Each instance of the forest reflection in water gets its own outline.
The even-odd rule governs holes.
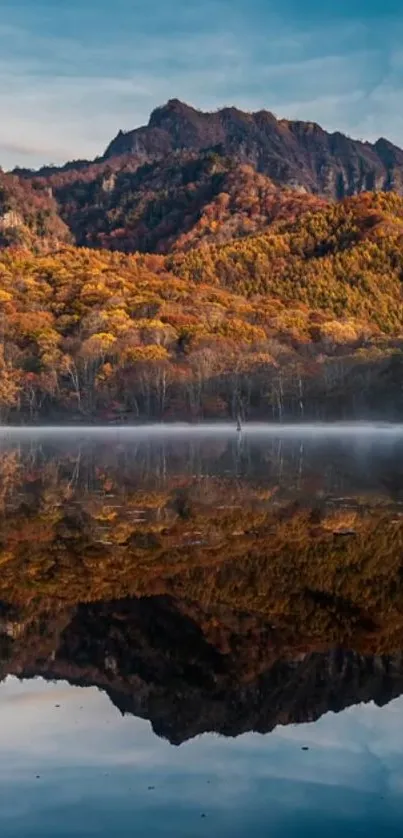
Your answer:
[[[295,429],[293,433],[236,433],[231,429],[168,432],[158,428],[153,431],[61,432],[16,431],[2,435],[0,457],[0,676],[41,677],[102,688],[119,709],[150,720],[156,732],[177,744],[209,729],[233,736],[248,730],[269,731],[279,724],[314,720],[327,711],[370,700],[384,704],[403,693],[403,434],[398,430],[357,429],[337,434]]]

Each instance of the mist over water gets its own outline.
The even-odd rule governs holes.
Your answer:
[[[118,433],[146,435],[147,433],[158,434],[172,434],[185,432],[191,434],[225,434],[237,432],[236,423],[217,423],[189,423],[181,422],[159,423],[152,423],[140,425],[76,425],[72,426],[64,425],[32,425],[0,426],[0,436],[16,435],[57,434],[69,436],[71,434],[104,434],[108,435]],[[353,422],[270,423],[256,422],[244,423],[240,432],[247,434],[261,434],[280,435],[284,434],[307,435],[319,433],[324,435],[353,434],[369,433],[374,434],[394,433],[398,435],[403,435],[403,423],[353,421]]]

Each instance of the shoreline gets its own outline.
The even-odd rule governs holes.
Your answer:
[[[224,422],[188,423],[184,422],[154,423],[133,425],[125,424],[86,425],[82,424],[50,425],[0,425],[0,436],[39,435],[53,434],[58,435],[69,434],[100,435],[98,434],[150,435],[187,433],[185,435],[193,435],[209,433],[218,433],[233,434],[240,439],[243,435],[260,434],[273,436],[292,435],[313,435],[384,434],[403,435],[403,423],[393,422],[375,422],[360,420],[355,421],[288,423],[262,423],[257,422],[245,423],[239,432],[235,423]]]

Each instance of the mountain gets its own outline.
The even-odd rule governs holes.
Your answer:
[[[149,126],[117,137],[104,157],[91,162],[77,161],[58,168],[0,174],[0,301],[4,325],[0,361],[0,421],[77,420],[224,419],[241,413],[245,419],[291,419],[400,418],[402,409],[403,317],[402,307],[403,195],[398,194],[403,153],[383,140],[373,146],[326,133],[316,125],[279,121],[267,113],[245,114],[232,108],[206,115],[175,100],[152,113]],[[339,194],[361,192],[334,200]],[[343,189],[333,188],[341,177]]]
[[[230,107],[213,113],[204,113],[174,99],[151,113],[148,126],[118,134],[101,157],[92,162],[79,160],[58,167],[45,167],[39,171],[15,170],[14,176],[23,190],[28,182],[36,192],[52,197],[52,212],[58,213],[77,245],[121,250],[163,253],[196,247],[207,242],[220,243],[263,231],[278,220],[293,220],[304,212],[322,208],[325,203],[366,192],[393,191],[403,195],[403,151],[382,138],[374,144],[353,140],[339,133],[329,134],[314,123],[277,120],[270,112],[246,113]]]
[[[204,113],[173,98],[165,105],[156,109],[151,115],[148,125],[125,133],[121,131],[107,148],[103,158],[108,159],[127,154],[134,155],[141,160],[164,156],[175,150],[203,150],[215,147],[222,153],[254,166],[257,171],[270,177],[277,185],[290,187],[336,199],[370,190],[394,190],[403,193],[403,150],[382,138],[374,144],[351,139],[339,132],[328,133],[315,123],[299,121],[279,120],[271,113],[264,110],[254,113],[244,112],[234,107],[227,108],[211,113]]]

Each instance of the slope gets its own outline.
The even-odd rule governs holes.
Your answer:
[[[168,257],[167,266],[184,279],[225,286],[247,296],[262,295],[275,295],[292,303],[300,302],[312,308],[329,312],[333,317],[340,318],[350,315],[373,323],[386,333],[401,334],[403,323],[402,291],[403,239],[403,199],[393,193],[367,193],[301,216],[297,220],[284,223],[260,236],[253,236],[221,246],[214,245]]]
[[[182,151],[169,154],[161,160],[140,165],[132,158],[117,159],[106,164],[96,164],[86,169],[70,170],[35,179],[33,183],[42,189],[50,187],[58,203],[61,216],[71,231],[77,244],[125,251],[160,252],[189,247],[205,241],[221,242],[263,230],[277,218],[294,218],[307,209],[322,206],[320,199],[276,187],[274,183],[251,167],[212,152],[199,153]]]

